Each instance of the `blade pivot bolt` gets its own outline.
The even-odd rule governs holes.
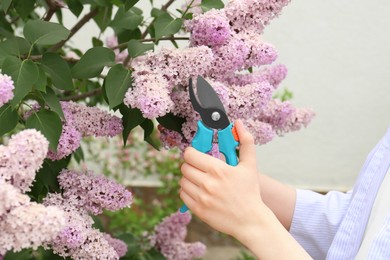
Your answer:
[[[218,112],[213,112],[211,116],[212,120],[214,121],[218,121],[221,117],[220,113]]]

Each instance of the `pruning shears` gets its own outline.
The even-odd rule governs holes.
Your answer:
[[[209,83],[202,77],[199,76],[197,78],[197,95],[195,95],[192,83],[192,79],[189,80],[189,90],[190,100],[195,111],[196,111],[200,114],[201,118],[197,123],[197,131],[191,143],[192,147],[203,153],[211,152],[214,134],[214,130],[217,130],[218,144],[218,149],[224,156],[228,165],[235,166],[238,164],[238,159],[236,153],[236,148],[239,144],[239,138],[233,124],[229,120],[223,105],[217,94]],[[180,208],[180,212],[184,213],[188,210],[188,206],[184,205]]]

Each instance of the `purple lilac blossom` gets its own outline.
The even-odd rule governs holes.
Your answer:
[[[73,195],[78,195],[80,206],[84,208],[89,212],[96,215],[102,213],[104,209],[114,211],[130,206],[132,202],[132,195],[124,186],[106,178],[104,175],[96,175],[91,172],[88,172],[84,174],[65,169],[60,172],[58,179],[60,185],[63,190],[63,196],[66,197]]]
[[[205,245],[199,242],[193,243],[189,243],[183,242],[187,234],[187,226],[191,220],[191,216],[189,212],[183,213],[177,212],[163,219],[162,222],[155,227],[154,234],[151,238],[151,243],[169,260],[189,260],[194,258],[198,258],[202,257],[205,253],[206,249]]]
[[[1,107],[6,103],[12,99],[14,95],[13,91],[14,89],[14,83],[10,76],[3,74],[0,73],[0,107]]]
[[[223,10],[213,9],[201,15],[195,15],[192,20],[188,20],[184,23],[186,28],[190,33],[190,41],[193,46],[198,46],[203,45],[211,47],[216,46],[223,44],[230,38],[232,33],[230,30],[229,20],[225,15]]]
[[[109,234],[106,233],[102,235],[107,241],[111,247],[112,246],[114,248],[119,257],[121,257],[125,256],[128,250],[128,247],[126,243],[119,239],[115,238],[114,238]]]
[[[53,252],[63,257],[70,257],[73,259],[119,259],[119,257],[115,250],[104,237],[104,234],[92,227],[93,219],[84,208],[80,207],[80,197],[77,195],[71,195],[64,197],[60,194],[49,194],[44,200],[43,205],[54,205],[62,209],[65,213],[66,223],[64,228],[59,232],[57,236],[46,244],[46,247],[51,248]]]
[[[62,108],[66,116],[66,120],[70,119],[75,128],[81,133],[83,137],[88,136],[107,136],[112,137],[120,133],[123,129],[121,119],[106,112],[96,107],[88,107],[84,105],[70,101],[66,102],[61,102]]]
[[[0,178],[11,184],[23,192],[29,191],[31,185],[35,178],[36,171],[40,169],[42,166],[43,161],[47,153],[49,144],[46,138],[41,133],[34,129],[26,129],[12,136],[9,141],[7,146],[0,145]]]
[[[5,254],[5,252],[11,250],[16,252],[26,248],[36,249],[43,244],[53,239],[65,224],[65,221],[63,211],[53,206],[44,207],[44,205],[33,202],[26,205],[19,206],[13,209],[1,218],[0,225],[1,234],[0,237],[0,254]]]
[[[204,74],[210,69],[212,58],[212,51],[204,46],[191,48],[183,50],[172,50],[164,49],[157,53],[150,52],[143,57],[137,60],[133,64],[133,83],[134,87],[129,89],[125,95],[124,104],[133,108],[139,108],[146,118],[154,118],[162,116],[173,110],[174,104],[170,97],[170,93],[175,86],[184,84],[188,84],[188,78]]]
[[[287,5],[291,0],[277,0],[279,1],[271,0],[232,0],[224,8],[226,15],[229,19],[231,24],[232,29],[237,32],[241,32],[254,31],[258,33],[262,33],[264,29],[269,23],[269,22],[280,14],[283,7]]]
[[[66,157],[75,151],[79,148],[82,136],[80,132],[71,124],[68,123],[70,122],[67,122],[63,124],[62,132],[59,141],[56,152],[49,150],[47,157],[51,160],[61,160],[61,159]]]

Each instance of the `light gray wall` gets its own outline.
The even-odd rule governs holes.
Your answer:
[[[281,85],[290,89],[294,94],[293,102],[299,106],[308,106],[313,108],[318,115],[308,128],[296,133],[289,134],[282,138],[278,138],[269,144],[258,148],[259,169],[263,172],[293,185],[318,189],[347,189],[351,187],[369,151],[376,143],[390,124],[390,1],[383,0],[373,1],[356,1],[334,0],[323,1],[309,0],[294,0],[284,10],[282,15],[267,28],[264,38],[276,46],[280,54],[280,62],[286,64],[289,69],[289,75]]]
[[[294,93],[293,103],[299,106],[307,106],[313,108],[318,115],[307,129],[286,135],[258,148],[258,164],[261,171],[283,181],[296,186],[317,189],[347,189],[351,187],[367,154],[384,132],[390,122],[390,0],[362,1],[329,0],[325,1],[309,0],[294,0],[284,10],[281,16],[267,27],[264,37],[266,41],[275,45],[280,55],[278,62],[285,64],[289,70],[288,78],[282,83],[281,88],[286,87]],[[87,27],[72,38],[73,44],[84,50],[90,47],[91,36],[98,36],[99,32],[94,23],[89,23]],[[150,5],[149,0],[142,0],[136,5],[144,10],[145,16],[149,15]],[[72,15],[65,15],[66,24],[70,27],[74,22]],[[181,7],[182,0],[175,3],[173,9]],[[155,0],[158,6],[166,1]],[[104,35],[111,35],[110,30]]]

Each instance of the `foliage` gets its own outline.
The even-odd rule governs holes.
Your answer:
[[[313,115],[311,110],[294,108],[287,100],[291,98],[291,93],[287,91],[272,98],[272,93],[288,73],[284,65],[272,64],[278,58],[275,49],[259,37],[270,20],[277,16],[289,1],[244,1],[241,7],[237,8],[238,1],[231,1],[226,7],[221,0],[189,0],[173,11],[174,0],[169,0],[161,6],[152,1],[150,15],[139,8],[139,0],[1,0],[0,5],[0,141],[0,162],[10,168],[8,173],[0,166],[0,187],[0,191],[17,193],[16,198],[5,197],[10,200],[24,198],[24,202],[12,202],[7,214],[21,209],[26,210],[31,206],[50,211],[52,205],[58,206],[68,226],[63,227],[58,219],[58,228],[63,228],[58,236],[50,238],[38,249],[35,244],[11,245],[0,244],[0,258],[11,259],[56,259],[54,253],[67,257],[85,258],[84,243],[98,243],[96,254],[104,258],[103,253],[119,259],[123,244],[103,232],[118,236],[127,244],[128,250],[122,259],[160,259],[164,257],[144,233],[151,233],[161,220],[179,207],[178,188],[180,153],[189,144],[196,130],[196,122],[199,118],[190,106],[187,92],[188,78],[203,75],[212,83],[226,107],[231,120],[243,118],[259,145],[268,142],[277,134],[298,130],[309,123]],[[127,182],[131,175],[149,178],[157,175],[161,185],[152,204],[135,196],[132,209],[121,204],[122,211],[114,212],[105,210],[103,215],[91,217],[112,206],[106,201],[115,200],[120,193],[131,203],[132,198],[125,189],[113,184],[109,178],[130,186],[135,184]],[[95,23],[98,29],[98,37],[91,37],[89,47],[71,43],[75,34],[80,34],[88,23]],[[26,148],[32,141],[27,138],[19,140],[19,132],[45,139],[40,147]],[[23,188],[16,186],[16,177],[25,174],[36,178],[30,183],[22,182]],[[78,175],[80,169],[103,173],[110,178],[96,177],[90,172]],[[70,27],[63,22],[65,13],[74,17],[76,21]],[[178,41],[184,41],[189,47],[179,49]],[[8,215],[0,211],[0,225]],[[161,48],[162,41],[170,44],[172,48]],[[158,152],[162,146],[176,150]],[[34,158],[38,152],[44,153],[43,158]],[[16,145],[7,148],[8,139]],[[128,187],[136,194],[136,187]]]

